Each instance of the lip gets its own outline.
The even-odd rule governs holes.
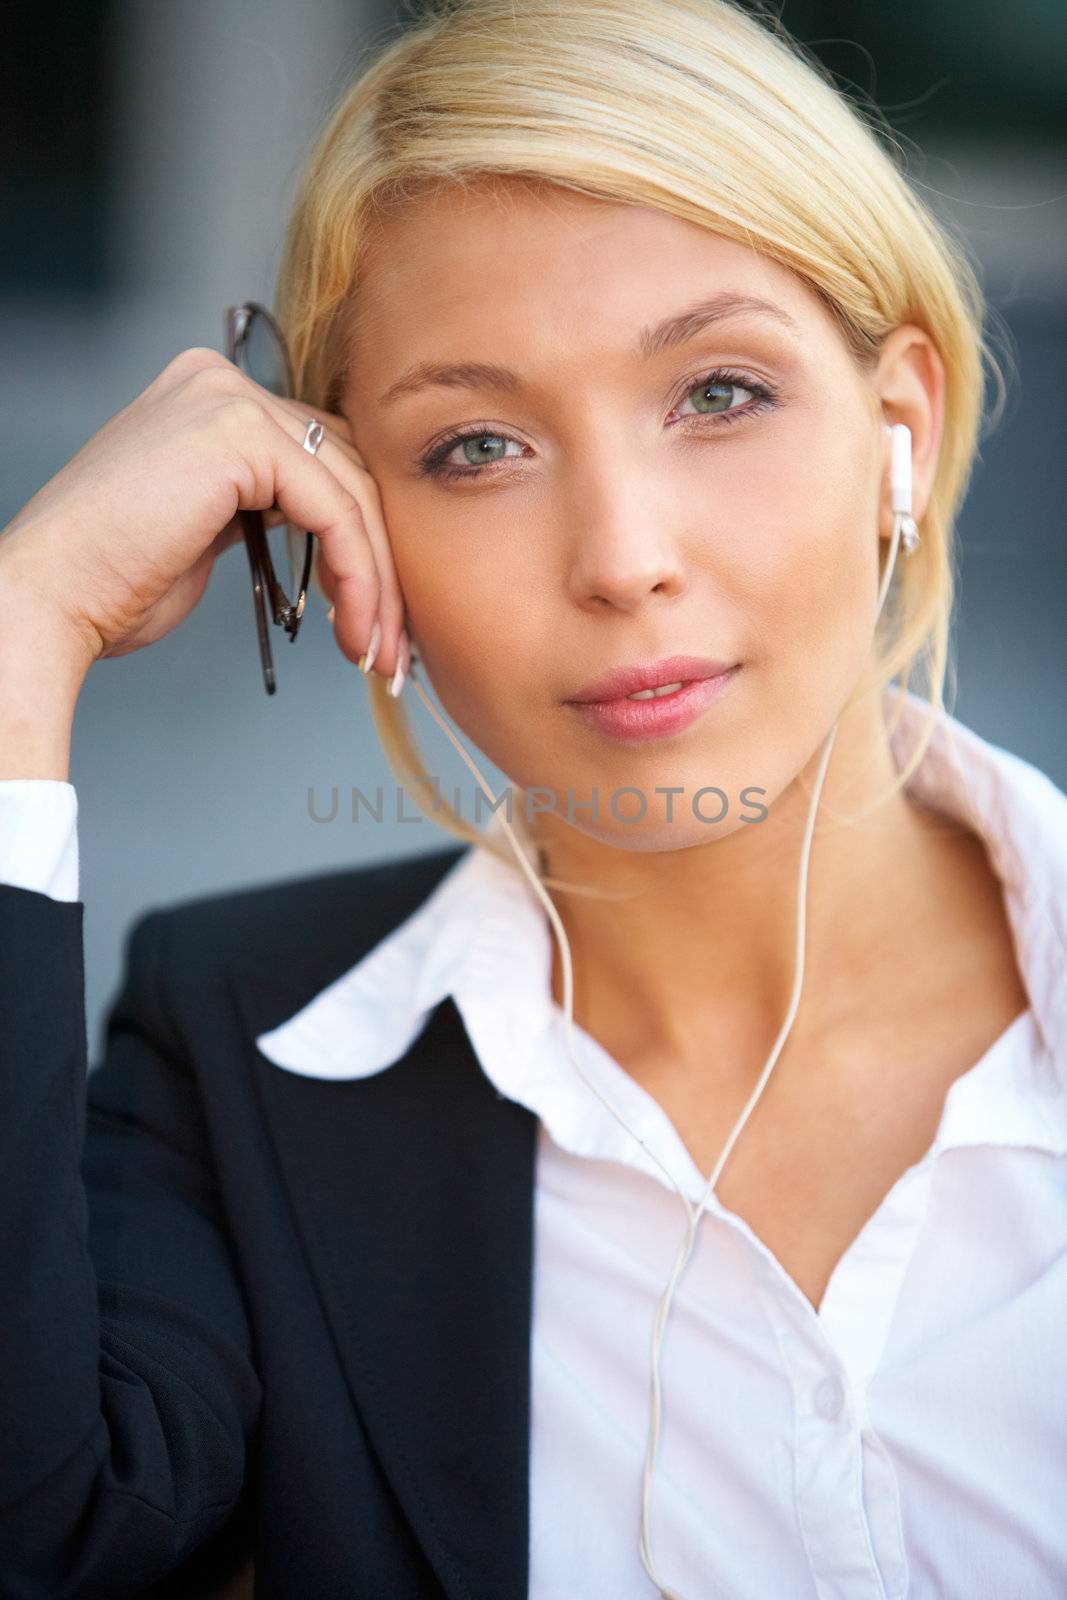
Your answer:
[[[577,715],[595,730],[618,740],[636,742],[665,737],[679,732],[690,726],[724,694],[741,669],[741,664],[736,664],[700,678],[685,680],[677,671],[674,678],[661,674],[659,664],[651,670],[658,674],[660,684],[681,680],[683,687],[669,695],[634,701],[622,696],[609,699],[568,701]],[[638,687],[655,687],[657,684],[639,684]]]
[[[638,691],[657,688],[677,681],[686,684],[719,676],[731,669],[734,663],[689,655],[677,655],[655,661],[615,669],[588,683],[569,697],[565,703],[612,702]]]

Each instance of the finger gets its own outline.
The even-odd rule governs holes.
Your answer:
[[[216,537],[209,548],[210,555],[215,558],[228,548],[242,540],[245,534],[239,518],[235,517]]]
[[[310,419],[320,420],[336,442],[339,437],[348,447],[353,448],[350,423],[344,415],[328,411],[313,405],[305,400],[279,396],[266,389],[264,392],[276,405],[286,407],[303,428]]]
[[[374,670],[391,677],[399,659],[399,637],[404,625],[405,606],[382,509],[378,486],[367,470],[352,460],[347,446],[337,440],[332,415],[323,411],[325,433],[314,458],[328,468],[357,500],[364,532],[373,551],[380,584],[380,597],[377,617],[380,627],[380,641],[374,660]],[[352,631],[359,623],[350,613],[351,601],[343,584],[338,581],[343,576],[333,568],[329,550],[323,546],[325,572],[319,569],[323,587],[336,609],[335,632],[341,645],[352,642]],[[265,392],[265,407],[294,440],[302,443],[313,408],[302,407],[300,402],[284,402]]]
[[[347,452],[354,465],[367,472],[366,463],[354,444],[348,419],[341,414],[331,412],[305,401],[283,398],[263,386],[219,352],[208,347],[190,347],[173,358],[146,390],[167,391],[209,371],[221,392],[244,393],[251,390],[263,406],[280,422],[286,419],[291,432],[297,426],[300,430],[299,437],[302,442],[308,421],[314,419],[322,423],[332,443]],[[271,512],[266,509],[264,513],[269,520]],[[277,516],[274,521],[284,520]]]
[[[356,456],[360,465],[366,467],[354,446],[348,421],[343,415],[330,412],[305,401],[284,399],[263,386],[217,350],[204,346],[195,346],[179,352],[147,387],[146,391],[166,392],[205,370],[215,369],[220,376],[228,375],[234,379],[234,392],[250,388],[263,403],[270,402],[272,406],[290,408],[294,416],[305,424],[312,416],[330,429],[335,439],[343,440]]]
[[[380,600],[381,584],[375,553],[367,534],[359,499],[333,472],[308,452],[249,394],[228,397],[222,408],[226,423],[239,441],[239,454],[250,470],[245,475],[234,473],[240,506],[259,510],[276,501],[288,522],[310,532],[319,541],[321,552],[336,582],[344,627],[335,631],[343,653],[354,662],[368,647]]]
[[[299,400],[282,399],[253,380],[225,357],[207,347],[194,347],[178,354],[153,385],[162,389],[195,379],[201,387],[208,385],[234,397],[254,398],[258,405],[300,447],[310,418],[323,422],[324,437],[313,459],[329,470],[355,500],[363,536],[373,556],[379,600],[369,628],[366,624],[367,592],[359,577],[367,562],[360,560],[352,567],[353,553],[320,535],[320,580],[337,607],[338,617],[335,633],[340,649],[354,661],[366,650],[374,620],[380,621],[380,639],[373,666],[377,671],[393,673],[399,658],[399,640],[405,610],[376,485],[353,443],[348,419]],[[294,519],[276,505],[260,506],[269,527]],[[335,547],[349,564],[348,570],[338,570],[330,553]]]
[[[275,401],[289,409],[303,427],[313,417],[322,423],[334,442],[340,442],[351,459],[363,471],[369,470],[362,455],[356,446],[350,422],[343,414],[330,412],[309,405],[304,401],[271,396]]]

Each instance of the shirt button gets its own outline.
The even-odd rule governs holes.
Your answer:
[[[831,1421],[837,1418],[844,1404],[844,1390],[841,1381],[835,1376],[827,1376],[817,1385],[813,1393],[813,1403],[816,1414],[825,1420]]]

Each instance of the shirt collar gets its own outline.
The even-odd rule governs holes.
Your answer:
[[[541,902],[519,868],[472,845],[416,911],[289,1019],[255,1040],[263,1055],[285,1070],[329,1080],[374,1075],[402,1057],[440,1001],[453,997],[482,1068],[501,1094],[528,1105],[558,1142],[576,1153],[626,1161],[663,1176],[650,1151],[677,1168],[680,1150],[657,1103],[576,1023],[571,1034],[583,1068],[644,1142],[642,1149],[575,1073],[565,1052],[562,1010],[551,996],[552,933]],[[983,839],[1002,888],[1030,1007],[972,1069],[950,1085],[936,1144],[1014,1143],[1067,1152],[1067,796],[1039,769],[967,728],[943,709],[907,791],[921,802],[968,824]],[[900,718],[889,739],[898,772],[928,712],[927,701],[905,690]]]

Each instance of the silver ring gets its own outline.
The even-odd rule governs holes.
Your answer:
[[[317,452],[325,434],[324,426],[318,419],[310,419],[307,423],[302,447],[314,456]]]

